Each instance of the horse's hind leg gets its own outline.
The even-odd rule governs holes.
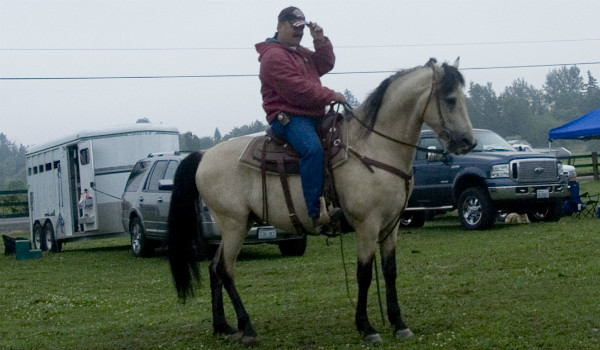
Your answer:
[[[223,283],[217,271],[219,264],[221,253],[221,249],[220,246],[209,268],[212,302],[213,324],[214,334],[221,335],[231,335],[236,333],[236,330],[228,324],[225,316],[223,300]]]
[[[233,339],[238,340],[248,346],[256,345],[258,342],[256,333],[236,287],[233,276],[233,265],[240,247],[225,247],[223,240],[216,255],[211,266],[211,290],[213,294],[213,325],[215,332],[227,335],[236,334]],[[232,327],[227,324],[224,313],[223,306],[223,300],[222,289],[226,290],[232,302],[237,316],[238,326],[237,333]],[[231,251],[227,251],[226,248],[233,249],[234,255]]]
[[[401,338],[411,337],[413,334],[403,322],[398,301],[396,285],[397,269],[395,249],[396,243],[396,235],[389,236],[386,242],[383,242],[381,248],[382,266],[386,287],[387,310],[388,318],[394,329],[394,333],[396,337]]]

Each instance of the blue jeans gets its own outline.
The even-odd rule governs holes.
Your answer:
[[[299,168],[303,192],[309,216],[312,218],[320,216],[320,204],[319,197],[321,196],[323,184],[323,152],[316,129],[320,122],[320,119],[297,116],[290,116],[290,122],[284,126],[277,120],[271,121],[271,128],[277,135],[285,139],[301,157],[299,164]]]

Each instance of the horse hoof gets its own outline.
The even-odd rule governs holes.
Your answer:
[[[413,336],[414,336],[414,334],[410,329],[406,328],[406,329],[399,330],[395,332],[395,337],[398,338],[409,338]]]
[[[242,332],[240,331],[232,334],[228,334],[224,335],[224,339],[231,342],[240,342],[242,339]]]
[[[241,339],[242,344],[248,347],[250,347],[257,346],[259,342],[257,337],[255,336],[243,336]]]
[[[363,341],[367,343],[374,344],[382,343],[383,341],[382,337],[378,333],[374,333],[372,334],[366,335],[363,337]]]

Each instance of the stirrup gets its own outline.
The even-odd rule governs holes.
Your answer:
[[[320,218],[313,218],[313,228],[316,236],[317,235],[323,235],[329,237],[335,237],[339,235],[334,226],[332,223],[322,223],[320,222]]]
[[[343,214],[341,208],[335,207],[331,207],[328,211],[326,204],[325,199],[322,195],[319,199],[320,201],[320,210],[319,223],[323,225],[330,225],[335,222],[338,222],[342,218]]]

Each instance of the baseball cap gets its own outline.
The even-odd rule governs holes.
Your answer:
[[[278,17],[279,22],[289,22],[295,27],[306,25],[305,17],[301,10],[293,6],[291,6],[286,8],[281,11]]]

